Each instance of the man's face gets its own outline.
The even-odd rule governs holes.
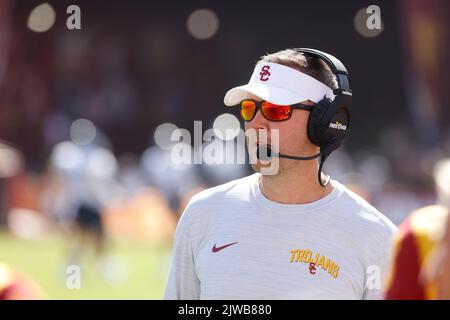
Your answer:
[[[306,110],[294,109],[292,112],[291,118],[285,121],[271,121],[266,119],[258,108],[258,110],[254,118],[249,122],[245,122],[245,131],[252,129],[256,131],[257,137],[257,141],[251,142],[247,144],[248,152],[250,153],[257,148],[257,144],[265,145],[266,143],[272,146],[272,149],[280,153],[295,156],[310,156],[318,153],[320,149],[309,141],[307,134],[307,125],[310,112]],[[298,165],[297,161],[281,158],[279,160],[279,169],[277,174],[289,171]],[[254,171],[260,172],[262,168],[268,167],[259,161],[255,164],[251,164]],[[272,141],[272,137],[276,139],[271,130],[278,130],[279,142],[277,151],[274,147],[277,141]],[[260,132],[267,132],[267,142],[260,140]],[[258,101],[263,101],[254,95],[248,98]],[[315,105],[310,101],[301,102],[308,105]]]

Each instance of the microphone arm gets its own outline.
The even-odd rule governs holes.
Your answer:
[[[273,157],[277,157],[289,159],[294,160],[312,160],[317,158],[323,155],[323,152],[321,151],[318,153],[312,156],[305,157],[301,157],[289,155],[278,153],[274,153],[271,149],[270,147],[266,146],[262,147],[258,147],[257,151],[257,155],[258,159],[263,160],[269,160]],[[266,151],[266,153],[261,153],[261,151]]]
[[[273,156],[277,157],[290,159],[293,160],[312,160],[317,158],[323,155],[323,154],[324,153],[320,152],[315,155],[307,157],[300,157],[289,155],[287,155],[279,153],[274,153]]]
[[[273,153],[270,148],[270,147],[265,146],[267,147],[262,147],[266,150],[266,154],[261,154],[261,147],[258,147],[257,152],[257,158],[261,160],[269,160],[273,157],[288,158],[286,159],[297,160],[312,160],[317,158],[322,157],[322,161],[320,161],[320,163],[318,173],[318,179],[321,186],[324,187],[330,182],[330,176],[327,176],[327,177],[324,183],[321,176],[323,164],[327,156],[322,150],[318,153],[312,156],[306,157],[300,157],[278,153]]]

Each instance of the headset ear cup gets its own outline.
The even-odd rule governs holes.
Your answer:
[[[316,104],[312,110],[309,116],[307,128],[307,133],[309,138],[312,143],[319,147],[323,145],[326,141],[325,133],[327,128],[322,125],[323,118],[328,108],[333,107],[328,99],[323,99]]]

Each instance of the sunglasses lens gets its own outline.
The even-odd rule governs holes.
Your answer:
[[[280,121],[288,119],[290,116],[291,111],[291,107],[289,106],[283,106],[277,105],[267,102],[263,102],[262,107],[262,111],[263,113],[266,118],[272,121]]]
[[[254,101],[249,100],[245,100],[241,102],[241,116],[244,121],[248,121],[252,120],[255,114],[256,110],[256,105]]]

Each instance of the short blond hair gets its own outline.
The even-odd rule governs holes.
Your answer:
[[[312,77],[328,86],[333,90],[338,88],[337,79],[327,64],[319,58],[313,56],[305,55],[292,49],[285,49],[271,54],[267,54],[261,57],[257,63],[263,62],[267,62],[281,64],[290,67],[306,74]]]

